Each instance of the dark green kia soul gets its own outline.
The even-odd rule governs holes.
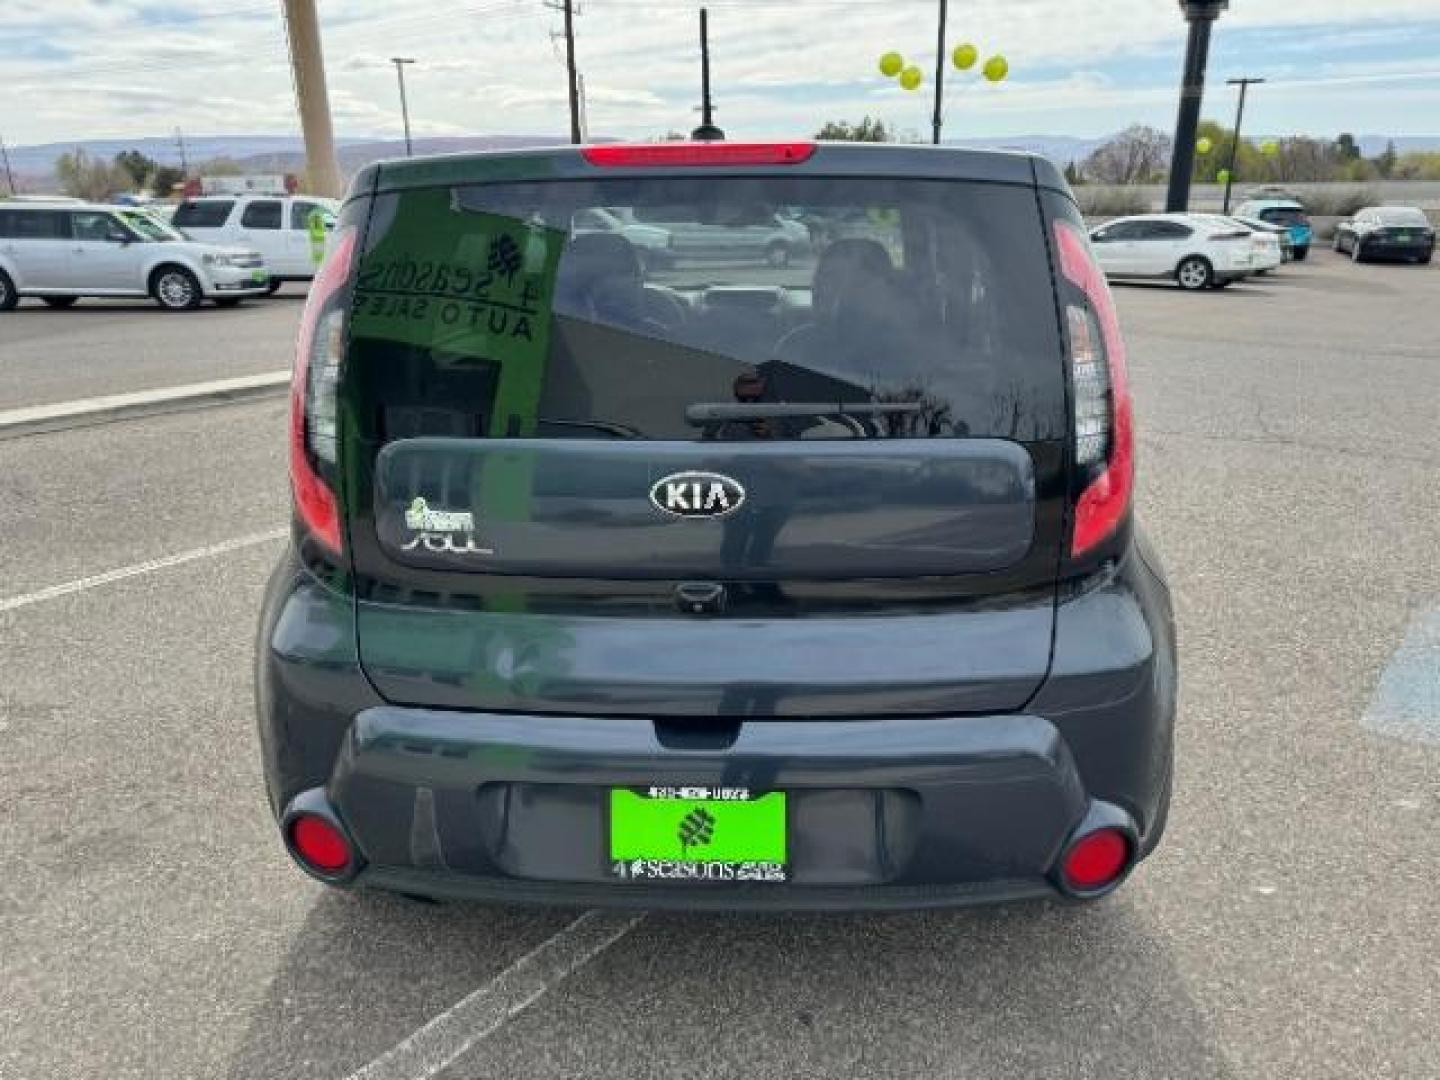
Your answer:
[[[1047,161],[1019,154],[825,144],[667,143],[469,155],[379,163],[356,177],[305,308],[294,371],[290,448],[295,537],[267,589],[257,658],[260,735],[269,794],[286,847],[305,870],[330,885],[493,900],[695,908],[878,908],[935,906],[1047,894],[1089,899],[1110,892],[1159,841],[1169,806],[1176,679],[1171,607],[1158,562],[1132,520],[1135,432],[1115,310],[1068,185]]]

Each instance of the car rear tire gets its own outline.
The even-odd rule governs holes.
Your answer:
[[[274,295],[281,287],[283,283],[279,278],[271,277],[267,283],[266,290],[266,295]]]
[[[1420,256],[1418,260],[1419,265],[1429,265],[1432,263],[1433,253],[1427,253],[1427,254]]]
[[[1305,261],[1308,256],[1309,250],[1308,246],[1301,248],[1296,248],[1294,252],[1294,259],[1297,261]]]
[[[766,247],[766,258],[769,265],[774,268],[783,268],[789,265],[791,255],[790,247],[787,243],[780,241],[773,241]]]
[[[1351,257],[1353,262],[1358,264],[1366,261],[1366,257],[1363,250],[1363,246],[1357,241],[1353,245],[1351,249]]]
[[[1191,256],[1183,260],[1176,269],[1175,277],[1180,287],[1188,291],[1198,291],[1210,288],[1215,284],[1214,270],[1210,262],[1205,258],[1198,256]]]
[[[66,296],[62,297],[46,297],[42,298],[44,303],[51,308],[60,309],[70,308],[77,302],[78,298],[73,296]]]
[[[173,311],[193,310],[199,306],[204,296],[196,276],[182,266],[164,266],[157,269],[152,277],[152,294],[159,305],[166,310]]]
[[[18,295],[12,281],[4,271],[0,269],[0,311],[8,311],[14,309],[18,302]]]

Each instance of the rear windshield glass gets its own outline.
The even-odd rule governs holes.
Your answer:
[[[1270,223],[1289,226],[1305,224],[1307,220],[1305,212],[1298,208],[1269,208],[1261,211],[1260,215],[1263,220]]]
[[[1064,436],[1064,385],[1055,300],[1035,192],[1001,185],[894,179],[679,177],[491,185],[409,191],[378,198],[355,286],[349,375],[383,441],[425,434],[504,437],[747,439],[998,436],[1026,441]]]
[[[233,200],[209,200],[183,203],[177,208],[173,218],[174,226],[181,228],[218,228],[224,225],[234,205]]]
[[[1423,211],[1415,208],[1398,207],[1378,208],[1374,213],[1382,225],[1387,226],[1412,227],[1425,227],[1429,226],[1429,220]]]

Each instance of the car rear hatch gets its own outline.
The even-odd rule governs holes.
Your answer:
[[[725,145],[666,152],[644,147],[489,156],[382,166],[350,281],[345,345],[335,411],[343,540],[355,583],[360,661],[379,692],[392,703],[482,710],[673,717],[914,715],[1020,709],[1048,673],[1057,573],[1066,534],[1068,416],[1065,359],[1044,216],[1030,160],[1014,156]],[[704,255],[651,264],[625,235],[576,228],[576,216],[599,207],[626,210],[615,218],[676,222],[704,242]],[[867,226],[832,243],[799,225],[796,209]],[[774,251],[777,222],[795,221],[783,258]]]

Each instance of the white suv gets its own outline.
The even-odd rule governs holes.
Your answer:
[[[179,205],[172,219],[174,226],[197,240],[218,243],[240,243],[260,251],[271,273],[270,292],[275,291],[283,281],[311,281],[325,253],[327,235],[333,228],[340,208],[337,201],[316,196],[300,196],[248,194],[204,196],[187,199]]]
[[[266,292],[270,273],[258,251],[193,242],[142,209],[72,202],[41,203],[0,201],[0,311],[13,309],[20,298],[34,295],[53,307],[69,307],[80,297],[153,297],[164,309],[183,310],[197,307],[206,297],[225,307]]]
[[[1139,215],[1115,219],[1093,230],[1090,235],[1097,261],[1110,278],[1169,278],[1186,290],[1221,288],[1258,270],[1251,229],[1217,216],[1177,213]]]

